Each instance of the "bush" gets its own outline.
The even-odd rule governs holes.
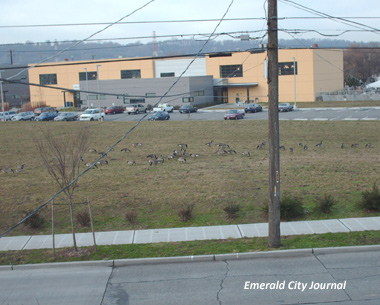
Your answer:
[[[238,204],[228,204],[223,210],[226,212],[227,216],[227,218],[232,219],[237,218],[240,210],[240,205]]]
[[[40,214],[36,213],[35,213],[27,219],[24,223],[24,225],[28,226],[33,229],[37,229],[42,227],[45,222],[45,220]],[[32,212],[30,211],[28,212],[24,212],[25,216],[29,215]]]
[[[373,212],[379,212],[380,210],[380,194],[379,189],[376,184],[375,182],[371,191],[366,191],[362,192],[362,200],[358,203],[359,207],[368,211]]]
[[[305,212],[301,199],[297,198],[298,197],[293,197],[289,195],[284,195],[280,202],[281,208],[281,220],[290,220],[302,217],[304,216]]]
[[[137,212],[133,211],[128,211],[125,216],[126,221],[133,225],[135,225],[137,222],[137,216],[138,216]]]
[[[181,221],[186,222],[190,221],[193,217],[194,204],[183,204],[180,208],[179,213],[178,211],[179,218],[180,216]]]
[[[325,194],[324,197],[321,197],[317,198],[315,209],[315,211],[320,213],[331,214],[336,204],[337,203],[335,199],[330,195]]]
[[[89,227],[90,225],[90,216],[88,211],[86,210],[80,212],[76,215],[76,219],[81,226],[85,227]]]

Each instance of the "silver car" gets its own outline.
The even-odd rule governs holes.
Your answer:
[[[61,114],[60,112],[58,116],[54,118],[54,121],[74,121],[78,119],[78,114],[74,112],[62,112]]]
[[[34,120],[35,114],[34,116],[34,112],[30,111],[25,111],[27,112],[21,112],[16,115],[12,118],[12,121],[23,121],[30,120],[30,121]]]

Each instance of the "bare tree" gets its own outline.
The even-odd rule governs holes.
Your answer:
[[[50,175],[63,191],[69,202],[73,241],[75,251],[77,251],[77,247],[75,235],[73,201],[73,195],[77,185],[77,181],[71,184],[70,184],[77,176],[80,170],[81,158],[88,149],[89,129],[84,127],[79,127],[63,134],[57,135],[52,134],[50,129],[41,130],[41,138],[34,137],[34,141],[38,151],[44,164]]]

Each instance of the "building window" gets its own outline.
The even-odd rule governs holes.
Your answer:
[[[145,99],[143,98],[130,98],[130,104],[145,103]]]
[[[183,103],[189,103],[194,102],[194,98],[192,97],[183,97],[182,100]]]
[[[81,81],[92,80],[96,80],[97,78],[97,72],[95,71],[92,72],[88,71],[89,72],[79,72],[79,80]],[[86,78],[86,74],[87,73],[87,80]]]
[[[283,62],[279,63],[279,75],[294,75],[295,72],[296,76],[298,74],[297,63],[296,61],[295,68],[294,67],[294,63],[293,61],[291,62]]]
[[[43,85],[56,85],[57,83],[57,75],[55,74],[42,74],[40,75],[39,76],[40,80],[40,84]]]
[[[165,73],[160,73],[160,77],[174,77],[175,75],[175,73],[173,72],[167,72]]]
[[[193,94],[195,96],[204,96],[204,91],[194,91]]]
[[[121,70],[121,79],[137,79],[141,78],[141,70]]]
[[[220,68],[220,77],[223,78],[244,77],[243,76],[243,66],[241,65],[221,65]]]

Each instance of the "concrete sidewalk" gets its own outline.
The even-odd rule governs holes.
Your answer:
[[[268,237],[268,223],[259,223],[257,224],[248,224],[200,227],[171,228],[161,229],[137,230],[101,232],[95,232],[97,246],[98,245],[143,244],[148,243],[171,242],[203,240],[251,237]],[[345,232],[375,230],[380,230],[380,217],[366,217],[364,218],[355,218],[286,222],[281,222],[281,235],[293,235],[316,234]],[[52,235],[36,235],[34,236],[24,236],[4,237],[0,239],[0,251],[34,249],[41,249],[52,248]],[[73,247],[72,234],[56,234],[55,241],[56,248]],[[77,243],[80,247],[93,245],[93,237],[92,233],[76,233]]]

